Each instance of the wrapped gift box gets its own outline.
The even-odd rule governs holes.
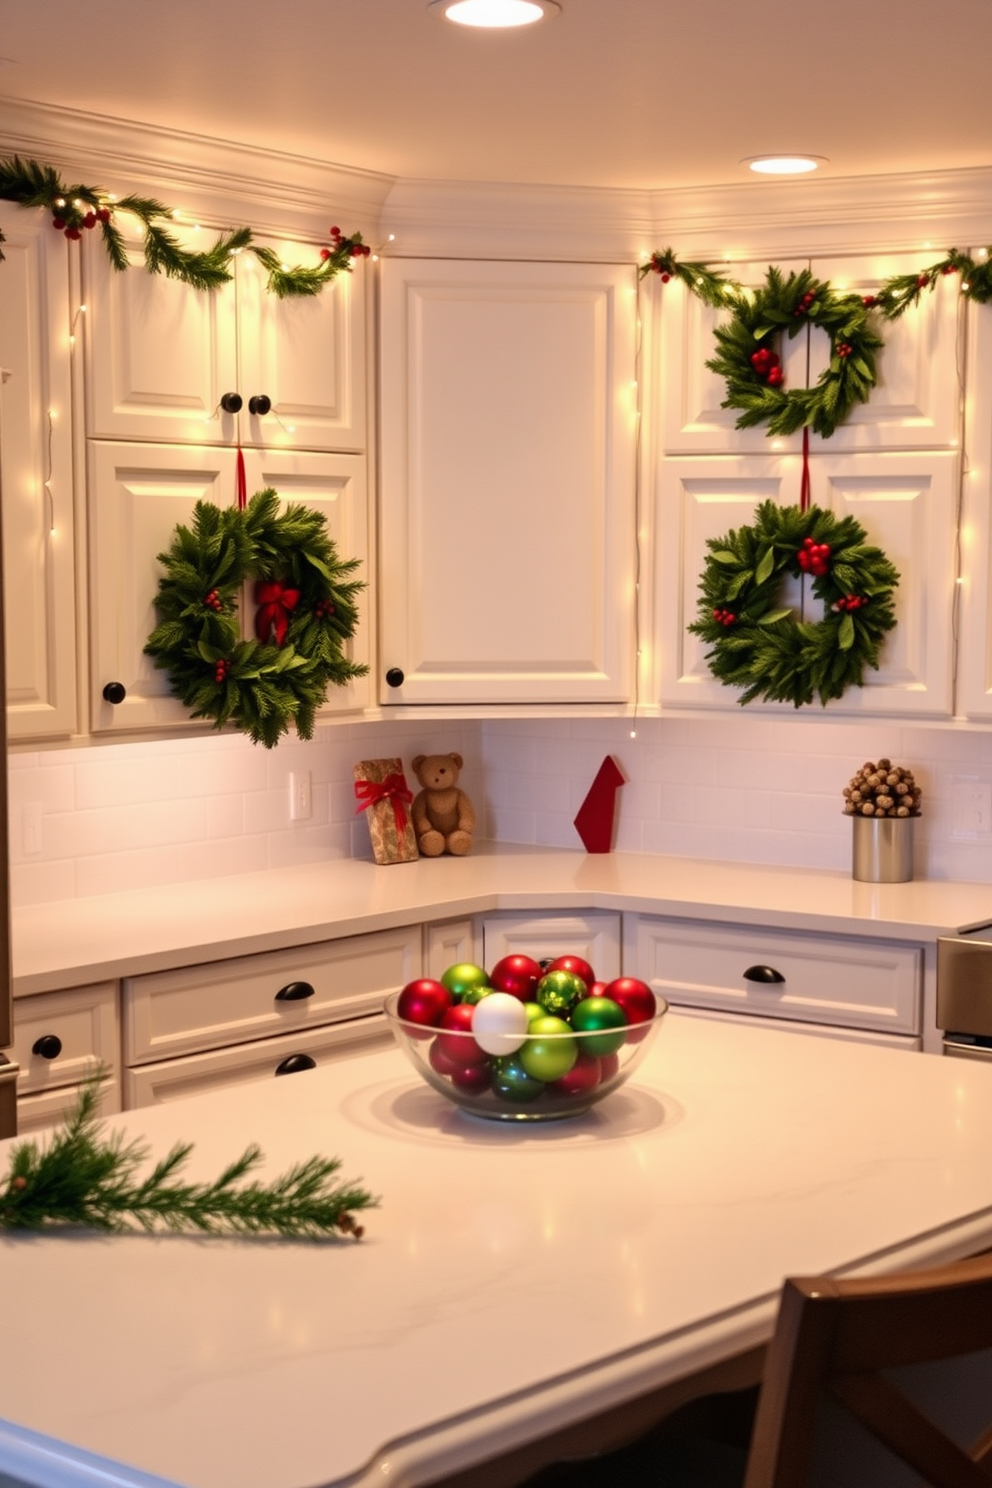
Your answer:
[[[354,765],[355,794],[359,804],[357,810],[366,812],[374,857],[377,864],[388,864],[413,861],[420,857],[410,815],[412,793],[407,786],[400,757],[359,761]]]

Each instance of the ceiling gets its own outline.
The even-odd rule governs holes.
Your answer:
[[[741,158],[785,149],[827,156],[831,175],[847,176],[992,166],[992,111],[988,104],[988,61],[992,45],[992,2],[976,0],[836,0],[822,9],[785,0],[563,0],[559,18],[516,32],[477,32],[437,21],[422,0],[178,0],[152,5],[130,0],[0,0],[0,94],[272,149],[398,177],[647,188],[733,183],[748,179]]]

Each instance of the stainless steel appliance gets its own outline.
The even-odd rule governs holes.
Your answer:
[[[965,928],[955,935],[938,938],[937,947],[937,1025],[943,1030],[945,1054],[968,1058],[992,1060],[992,922]]]

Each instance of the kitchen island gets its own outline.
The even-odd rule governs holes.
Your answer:
[[[117,1116],[110,1125],[146,1140],[156,1156],[179,1138],[195,1142],[189,1176],[206,1180],[254,1139],[266,1152],[268,1177],[318,1150],[342,1158],[342,1174],[382,1197],[359,1243],[49,1235],[0,1237],[3,1307],[0,1418],[65,1444],[62,1467],[78,1449],[125,1464],[115,1481],[139,1483],[128,1469],[198,1488],[284,1488],[459,1481],[487,1460],[486,1486],[513,1482],[569,1444],[578,1450],[617,1431],[617,1408],[634,1424],[646,1397],[657,1414],[696,1390],[755,1377],[785,1274],[887,1271],[953,1259],[992,1245],[992,1069],[965,1061],[909,1058],[884,1049],[672,1014],[630,1084],[587,1115],[531,1129],[466,1117],[421,1083],[397,1049],[370,1052],[296,1079],[268,1081]],[[0,1450],[0,1474],[14,1468]]]

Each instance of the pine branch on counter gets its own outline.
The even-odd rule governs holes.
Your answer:
[[[139,1141],[125,1143],[122,1132],[105,1139],[95,1112],[99,1097],[99,1072],[83,1086],[76,1106],[42,1148],[34,1141],[21,1142],[13,1149],[6,1179],[0,1179],[0,1229],[39,1230],[63,1225],[113,1232],[141,1230],[256,1235],[273,1233],[287,1238],[350,1235],[358,1240],[364,1231],[353,1215],[379,1202],[357,1185],[336,1182],[340,1160],[316,1156],[297,1164],[269,1184],[241,1182],[263,1159],[258,1145],[251,1145],[211,1183],[182,1182],[179,1173],[193,1146],[180,1142],[141,1179],[136,1174],[148,1159],[148,1149]]]

